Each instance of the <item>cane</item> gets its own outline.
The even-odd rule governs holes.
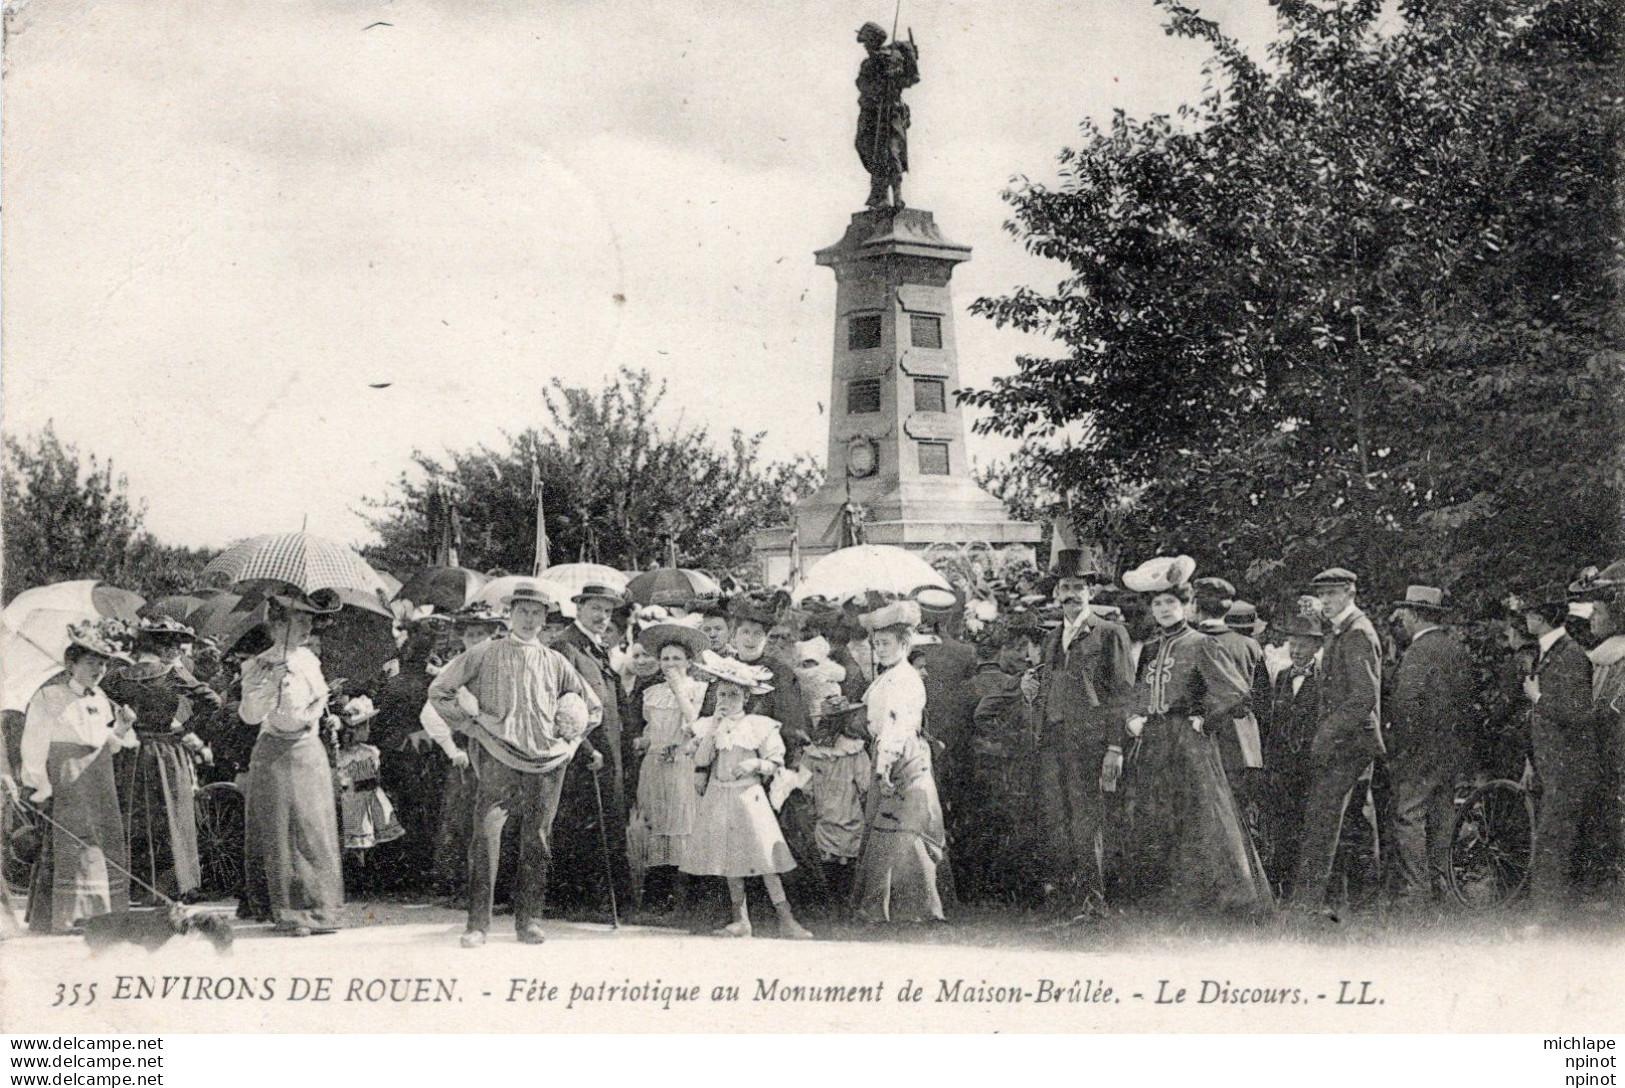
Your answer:
[[[606,878],[612,916],[612,928],[619,930],[618,909],[614,885],[615,880],[611,853],[607,835],[607,825],[599,777],[599,770],[595,769],[591,771],[599,823],[599,830],[604,859]]]

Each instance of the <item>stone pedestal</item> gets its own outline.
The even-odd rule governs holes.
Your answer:
[[[817,262],[835,271],[837,287],[826,484],[796,507],[793,525],[805,563],[840,546],[843,509],[848,501],[865,509],[865,541],[921,549],[940,543],[1031,544],[1041,538],[1040,526],[1011,521],[1003,505],[970,479],[963,415],[952,394],[960,386],[950,282],[954,266],[970,258],[970,248],[946,240],[929,211],[909,209],[893,213],[855,213],[841,241],[816,253]],[[756,545],[774,582],[788,572],[791,525],[758,533]]]

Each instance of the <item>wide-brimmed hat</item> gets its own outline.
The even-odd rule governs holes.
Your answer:
[[[572,603],[579,604],[589,600],[602,600],[617,605],[621,604],[624,600],[623,595],[610,586],[599,584],[586,584],[572,599]]]
[[[804,640],[796,642],[794,646],[794,663],[798,665],[809,660],[820,662],[828,660],[831,652],[831,646],[827,638],[820,634]]]
[[[342,601],[333,589],[320,589],[307,594],[296,590],[292,592],[271,592],[267,598],[286,612],[299,612],[315,615],[330,615],[338,612],[342,607]]]
[[[1408,585],[1404,600],[1392,602],[1391,606],[1394,610],[1407,609],[1437,616],[1445,613],[1448,609],[1444,602],[1444,592],[1440,588],[1423,585]]]
[[[1570,600],[1566,583],[1544,583],[1513,594],[1503,599],[1502,604],[1511,613],[1519,615],[1544,606],[1567,604]]]
[[[1270,629],[1275,636],[1293,636],[1306,638],[1325,639],[1326,632],[1321,620],[1317,617],[1301,615],[1294,610],[1279,612],[1278,618],[1270,624]]]
[[[136,632],[136,636],[143,639],[177,641],[188,641],[197,638],[193,629],[173,617],[165,615],[154,615],[142,618]]]
[[[778,611],[773,598],[757,594],[742,594],[729,601],[728,611],[734,622],[754,622],[770,630],[778,621]]]
[[[911,629],[919,625],[922,617],[919,603],[912,599],[903,599],[888,603],[873,611],[860,615],[859,619],[863,626],[871,632],[897,626],[903,626]]]
[[[820,702],[814,715],[824,720],[867,712],[867,708],[865,703],[861,701],[851,701],[841,694],[835,694],[827,697]]]
[[[925,586],[916,589],[910,596],[919,604],[924,618],[935,620],[947,618],[960,605],[960,596],[952,590],[934,586]]]
[[[1224,623],[1229,628],[1254,635],[1266,625],[1260,618],[1256,606],[1244,600],[1233,600],[1224,617]]]
[[[1161,593],[1188,584],[1196,567],[1195,559],[1185,555],[1173,557],[1158,557],[1147,561],[1123,575],[1123,583],[1125,587],[1140,593]]]
[[[490,605],[484,602],[476,602],[446,616],[456,627],[489,626],[508,627],[510,622],[507,617],[499,613]]]
[[[710,646],[710,640],[695,624],[679,621],[666,621],[653,624],[642,629],[636,639],[649,653],[658,657],[664,647],[674,644],[683,646],[692,658],[696,658]]]
[[[1572,598],[1584,601],[1611,601],[1625,589],[1625,560],[1620,560],[1600,569],[1594,566],[1588,566],[1567,586],[1567,593]]]
[[[68,625],[67,632],[70,644],[81,647],[93,654],[111,661],[132,664],[133,660],[126,651],[129,638],[128,628],[118,620],[104,620],[99,622],[89,621]]]
[[[1354,573],[1344,568],[1336,567],[1324,570],[1317,574],[1309,581],[1308,586],[1310,590],[1322,588],[1345,587],[1351,589],[1357,588],[1358,578]]]
[[[765,694],[773,690],[771,670],[765,667],[753,665],[706,650],[694,664],[696,670],[716,680],[734,684],[744,688],[752,694]]]
[[[361,724],[375,717],[380,712],[369,696],[362,695],[350,699],[343,704],[341,711],[342,716],[346,724],[352,726]]]
[[[584,735],[590,722],[590,715],[584,697],[574,692],[567,692],[560,696],[556,704],[553,717],[555,733],[563,740],[572,741]]]

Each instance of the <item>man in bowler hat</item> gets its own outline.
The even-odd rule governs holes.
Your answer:
[[[1454,810],[1454,786],[1463,761],[1463,740],[1473,697],[1473,668],[1464,647],[1442,627],[1446,610],[1441,589],[1412,584],[1403,601],[1394,602],[1393,622],[1406,645],[1390,687],[1388,765],[1392,796],[1392,825],[1398,878],[1397,895],[1402,903],[1416,904],[1441,897],[1447,885]]]

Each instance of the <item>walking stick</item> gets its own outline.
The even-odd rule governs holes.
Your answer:
[[[607,835],[607,826],[598,770],[591,771],[599,823],[599,830],[604,859],[606,878],[612,916],[612,928],[619,930],[618,908],[614,885],[613,862]]]

